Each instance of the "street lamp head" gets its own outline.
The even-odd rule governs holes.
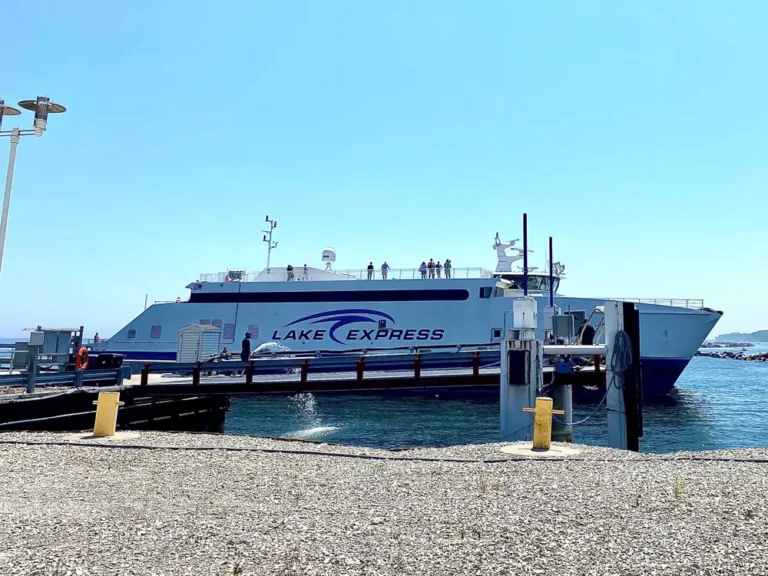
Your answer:
[[[20,110],[10,106],[6,105],[4,100],[0,98],[0,129],[2,129],[2,121],[4,116],[15,116],[21,114]]]
[[[51,102],[47,96],[38,96],[36,100],[24,100],[19,102],[19,106],[25,109],[35,112],[34,127],[36,136],[41,136],[46,129],[48,114],[53,113],[62,113],[66,111],[65,106]]]

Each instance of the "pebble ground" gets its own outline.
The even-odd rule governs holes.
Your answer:
[[[217,575],[476,575],[552,574],[557,575],[768,574],[768,449],[661,455],[639,455],[581,445],[582,453],[564,460],[520,460],[501,453],[498,444],[394,452],[269,439],[214,435],[142,432],[136,439],[74,441],[65,434],[0,433],[0,575]]]

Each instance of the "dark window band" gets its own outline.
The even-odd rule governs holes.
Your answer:
[[[207,292],[193,291],[190,296],[189,303],[317,303],[340,302],[392,302],[415,301],[463,301],[469,299],[469,291],[465,289],[446,289],[444,290],[382,290],[360,291],[325,291],[303,292]]]

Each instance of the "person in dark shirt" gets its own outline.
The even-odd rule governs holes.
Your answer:
[[[594,340],[595,332],[594,328],[589,324],[588,320],[585,320],[581,330],[581,345],[592,345]]]
[[[374,266],[372,262],[370,262],[367,268],[367,279],[369,280],[373,279],[374,270]]]
[[[241,349],[241,361],[245,362],[249,360],[251,353],[251,342],[250,344],[251,333],[247,332],[242,342]]]

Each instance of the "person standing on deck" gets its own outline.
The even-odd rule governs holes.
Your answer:
[[[451,277],[452,266],[451,261],[450,259],[446,259],[445,262],[444,266],[445,276],[446,279],[450,279]]]
[[[241,361],[245,362],[249,360],[251,353],[251,341],[250,343],[251,333],[247,331],[243,340],[242,339],[241,350]]]
[[[427,265],[430,280],[435,278],[435,264],[432,258],[431,257]]]
[[[590,325],[588,320],[586,318],[583,325],[581,329],[580,338],[580,345],[592,345],[593,343],[595,332],[594,328]]]
[[[427,266],[426,264],[423,260],[420,266],[419,265],[419,270],[421,275],[421,279],[426,279],[427,271]]]
[[[286,275],[287,281],[293,281],[294,279],[294,270],[293,266],[289,264],[286,268]]]
[[[441,273],[443,268],[439,260],[435,263],[435,268],[436,276],[439,280],[441,277]]]
[[[390,268],[386,261],[385,260],[381,267],[382,280],[383,279],[387,280],[387,275]]]
[[[303,268],[303,276],[302,280],[306,281],[309,280],[309,270],[307,265],[305,264]]]
[[[374,267],[372,261],[368,264],[367,271],[367,279],[370,280],[373,278],[374,271]]]

